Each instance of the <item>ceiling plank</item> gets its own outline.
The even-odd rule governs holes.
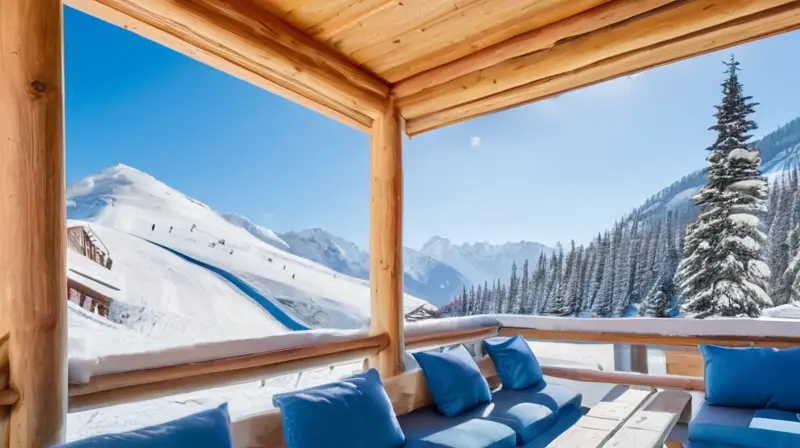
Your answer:
[[[293,100],[358,129],[368,129],[386,101],[388,87],[376,77],[351,64],[345,59],[274,16],[243,2],[232,0],[65,0],[66,4],[96,17],[127,29],[223,71]]]
[[[621,0],[610,3],[606,3],[547,26],[533,30],[471,54],[465,57],[422,73],[401,81],[392,88],[393,95],[398,98],[411,95],[421,91],[450,81],[461,76],[495,65],[509,59],[552,47],[559,41],[600,29],[671,3],[676,0]]]
[[[792,1],[782,6],[718,25],[712,28],[623,54],[574,71],[538,81],[493,95],[483,99],[410,120],[406,120],[406,133],[411,136],[473,118],[556,96],[566,92],[644,70],[774,35],[800,29],[800,1]]]
[[[418,28],[394,39],[365,47],[349,55],[352,59],[388,81],[394,83],[424,71],[460,58],[533,29],[539,28],[613,0],[483,0],[471,4],[423,27]]]
[[[484,98],[506,90],[575,70],[612,57],[712,27],[771,8],[796,2],[791,0],[683,0],[655,11],[638,16],[621,23],[558,43],[551,48],[502,62],[486,69],[477,71],[432,88],[407,97],[397,98],[397,104],[403,117],[409,120]]]

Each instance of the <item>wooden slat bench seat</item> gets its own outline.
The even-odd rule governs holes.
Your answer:
[[[609,392],[603,400],[591,409],[574,425],[563,433],[548,446],[555,448],[601,448],[623,424],[640,408],[648,401],[655,392],[653,388],[628,388],[624,386],[617,386]]]
[[[604,446],[604,448],[662,448],[670,431],[675,427],[679,420],[685,419],[691,412],[691,396],[688,392],[671,390],[658,392],[654,398],[641,409],[635,412],[622,426]]]

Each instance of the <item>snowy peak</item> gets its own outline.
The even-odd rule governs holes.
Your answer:
[[[497,278],[505,279],[510,271],[511,265],[515,262],[520,265],[527,259],[532,264],[543,252],[547,255],[552,253],[553,249],[538,243],[526,241],[512,242],[496,245],[485,242],[454,244],[448,239],[440,236],[435,236],[423,245],[421,253],[453,267],[467,277],[474,284],[490,282]]]
[[[368,280],[369,276],[369,253],[349,241],[318,228],[282,233],[278,236],[289,245],[289,252],[324,265],[335,271],[348,275]],[[447,304],[469,280],[454,268],[411,248],[404,248],[403,258],[404,262],[404,284],[405,292],[424,298],[437,306]]]
[[[230,223],[245,230],[260,240],[277,248],[285,250],[289,248],[289,245],[284,241],[272,230],[254,223],[248,218],[242,215],[234,213],[224,213],[221,216]]]

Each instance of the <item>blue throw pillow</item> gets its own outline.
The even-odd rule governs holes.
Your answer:
[[[272,404],[281,409],[284,436],[287,448],[397,448],[405,445],[405,438],[384,388],[378,373],[374,368],[368,371],[339,381],[289,393],[274,395]]]
[[[61,448],[169,448],[191,448],[195,447],[212,448],[231,448],[232,444],[230,429],[230,420],[226,402],[218,407],[187,416],[177,420],[124,433],[101,435],[61,445]]]
[[[543,378],[543,374],[538,362],[526,341],[518,335],[511,338],[492,338],[484,340],[483,344],[494,364],[504,389],[516,390],[529,388],[537,385]]]
[[[710,405],[757,408],[766,408],[783,389],[792,386],[781,380],[783,366],[777,365],[776,350],[771,348],[732,348],[708,345],[701,345],[700,349],[704,358],[705,367],[706,400]]]
[[[435,403],[440,412],[446,416],[451,417],[456,416],[481,404],[491,402],[491,393],[489,387],[478,366],[467,350],[462,345],[440,352],[421,352],[414,355],[422,370]]]
[[[798,381],[798,375],[800,372],[800,347],[778,350],[771,355],[773,368],[768,379],[773,390],[770,401],[767,407],[790,412],[800,413],[800,384]]]

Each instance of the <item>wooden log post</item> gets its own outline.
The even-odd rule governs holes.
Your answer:
[[[400,117],[393,103],[390,99],[379,117],[375,120],[371,135],[370,152],[371,199],[370,214],[370,236],[369,240],[370,256],[371,314],[370,335],[385,333],[390,337],[388,347],[369,360],[369,366],[376,368],[385,379],[404,372],[403,358],[404,348],[403,317],[402,211],[403,207],[402,151]]]
[[[0,8],[0,193],[0,330],[8,330],[9,385],[20,395],[10,414],[10,448],[39,448],[61,443],[64,439],[67,408],[66,346],[66,256],[65,183],[62,42],[62,2],[58,0],[1,0]]]

